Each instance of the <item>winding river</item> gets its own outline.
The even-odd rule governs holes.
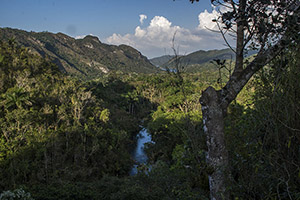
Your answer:
[[[144,146],[146,142],[147,143],[152,142],[151,136],[148,132],[147,129],[144,128],[139,132],[137,141],[137,145],[133,153],[133,159],[134,159],[136,163],[132,168],[130,172],[130,175],[134,175],[138,173],[138,166],[141,165],[146,165],[148,160],[148,158],[144,150]]]

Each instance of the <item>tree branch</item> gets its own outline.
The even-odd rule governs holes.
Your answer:
[[[222,98],[222,102],[221,102],[223,109],[226,109],[229,104],[235,99],[238,94],[254,74],[264,66],[276,57],[286,46],[286,41],[288,38],[288,31],[286,31],[285,35],[274,45],[266,50],[261,50],[252,62],[248,64],[246,68],[239,74],[233,74],[230,79],[227,83],[222,89],[218,91],[220,94]]]
[[[218,27],[219,31],[221,34],[227,46],[235,53],[237,52],[231,47],[231,46],[225,36],[225,34],[222,30],[218,22],[216,22]]]

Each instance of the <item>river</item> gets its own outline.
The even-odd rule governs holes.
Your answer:
[[[147,164],[148,158],[144,150],[145,143],[153,142],[152,141],[151,136],[148,132],[146,128],[143,128],[139,133],[137,137],[137,145],[133,153],[133,159],[134,159],[136,163],[132,168],[130,172],[130,175],[134,175],[138,173],[138,166],[141,165],[145,165]]]

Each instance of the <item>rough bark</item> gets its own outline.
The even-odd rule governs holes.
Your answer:
[[[200,101],[202,108],[203,117],[204,131],[206,135],[206,138],[208,150],[206,158],[208,166],[212,168],[212,172],[209,176],[210,195],[210,199],[214,200],[225,199],[229,199],[229,195],[226,189],[226,174],[228,163],[228,153],[226,149],[224,134],[224,121],[223,110],[220,103],[220,96],[216,90],[212,87],[208,87],[202,94]]]
[[[232,102],[254,74],[273,59],[275,57],[287,46],[287,41],[289,41],[289,36],[288,34],[290,30],[287,30],[286,32],[277,43],[265,50],[261,50],[257,55],[253,61],[244,68],[242,67],[243,53],[237,50],[237,59],[240,59],[236,63],[235,70],[226,85],[221,90],[217,91],[212,87],[208,87],[202,94],[200,101],[202,108],[204,131],[206,135],[208,152],[206,157],[207,163],[213,170],[209,176],[210,196],[210,200],[218,200],[229,199],[230,195],[226,188],[226,180],[230,179],[229,174],[228,165],[229,161],[228,154],[226,147],[224,129],[224,118],[227,112],[228,105]],[[299,16],[300,2],[299,0],[293,7],[294,14],[297,12]],[[237,44],[242,52],[243,50],[241,44]]]
[[[200,101],[202,108],[204,131],[206,135],[207,145],[208,150],[206,159],[208,164],[213,170],[212,174],[209,175],[210,197],[211,200],[218,200],[229,199],[229,193],[226,189],[226,179],[230,179],[228,168],[228,154],[225,143],[224,124],[224,118],[227,112],[228,105],[233,101],[252,76],[260,69],[273,59],[284,47],[284,36],[277,44],[265,51],[260,52],[256,57],[243,71],[232,76],[225,86],[221,90],[217,91],[212,87],[208,87],[202,94]]]
[[[237,31],[236,36],[237,34],[236,43],[236,57],[235,68],[233,74],[239,74],[241,73],[243,69],[244,53],[244,34],[245,20],[244,16],[245,14],[246,0],[240,0],[240,5],[238,9],[239,16],[237,19]]]

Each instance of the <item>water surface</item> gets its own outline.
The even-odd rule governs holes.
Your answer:
[[[147,143],[152,142],[151,137],[152,136],[148,133],[147,129],[144,128],[139,132],[137,141],[137,145],[133,154],[133,158],[136,162],[136,163],[131,170],[130,175],[134,175],[137,174],[138,170],[139,169],[137,169],[139,165],[146,165],[148,160],[148,158],[144,150],[144,146],[146,142]]]

